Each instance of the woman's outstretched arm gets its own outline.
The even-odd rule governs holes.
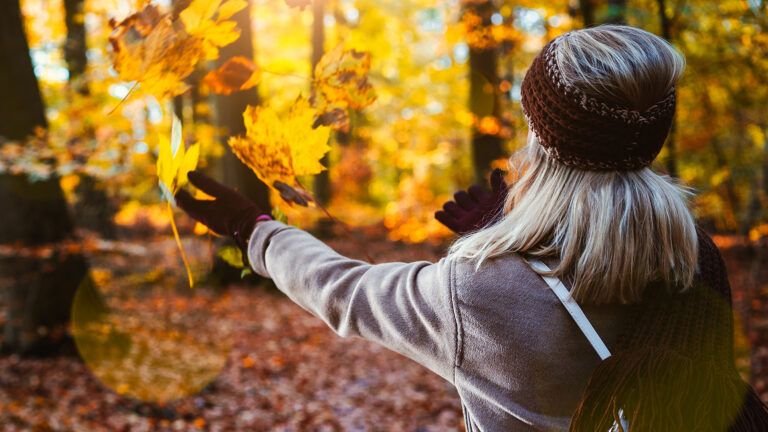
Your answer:
[[[192,217],[219,234],[231,236],[248,257],[253,268],[259,274],[273,279],[279,289],[304,308],[322,319],[341,336],[355,335],[374,341],[415,360],[452,382],[456,349],[460,340],[454,307],[453,266],[445,259],[436,264],[425,262],[372,265],[343,257],[306,232],[274,221],[248,198],[198,171],[188,173],[191,184],[216,199],[199,201],[183,190],[175,194],[178,205]]]
[[[453,382],[453,368],[458,336],[452,292],[452,264],[444,259],[435,264],[429,262],[370,264],[342,256],[308,233],[275,221],[257,223],[248,245],[248,256],[255,273],[272,279],[280,290],[295,302],[324,321],[340,336],[354,335],[373,341],[415,360],[449,381]]]

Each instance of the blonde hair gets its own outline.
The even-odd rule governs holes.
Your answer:
[[[505,205],[503,217],[493,225],[459,239],[450,248],[449,257],[475,260],[478,269],[486,259],[513,252],[533,257],[559,257],[560,261],[550,274],[572,280],[572,295],[579,302],[596,304],[611,303],[633,303],[639,301],[645,288],[653,282],[685,290],[692,284],[697,265],[698,247],[696,228],[686,202],[692,192],[648,168],[632,171],[588,171],[566,166],[550,158],[541,147],[534,133],[529,133],[528,145],[510,159],[510,166],[518,177],[511,186]],[[645,31],[625,26],[601,26],[565,34],[556,54],[558,63],[565,79],[585,92],[641,110],[664,97],[680,78],[685,64],[681,55],[665,41]]]

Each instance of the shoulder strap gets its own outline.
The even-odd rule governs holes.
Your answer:
[[[567,310],[600,357],[603,361],[612,355],[578,304],[572,297],[570,293],[561,280],[553,276],[548,276],[540,275],[543,279],[556,295],[565,308]],[[536,270],[544,272],[549,272],[550,268],[541,261],[533,259],[528,259],[529,265]]]

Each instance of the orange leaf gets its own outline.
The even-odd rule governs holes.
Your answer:
[[[237,56],[229,59],[217,69],[210,72],[204,77],[203,82],[214,93],[227,95],[239,91],[246,90],[255,86],[259,83],[261,75],[256,65],[248,58],[241,56]]]

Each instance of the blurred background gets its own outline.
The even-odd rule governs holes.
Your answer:
[[[737,324],[738,368],[768,402],[768,6],[765,0],[249,0],[233,17],[241,37],[223,48],[218,59],[200,62],[184,81],[187,91],[165,99],[134,91],[137,83],[122,81],[114,66],[113,26],[145,6],[146,2],[125,0],[4,0],[0,6],[0,223],[0,430],[462,430],[459,400],[450,386],[407,360],[361,341],[341,340],[263,281],[242,275],[237,250],[179,213],[176,220],[197,286],[190,290],[155,174],[159,139],[169,134],[173,113],[181,119],[187,141],[201,144],[200,167],[295,224],[311,230],[347,255],[384,261],[439,258],[452,236],[432,216],[456,190],[481,181],[525,143],[527,129],[520,107],[520,83],[531,60],[549,39],[570,30],[605,23],[627,23],[663,36],[685,54],[689,66],[679,88],[676,122],[655,168],[693,188],[695,215],[721,248],[729,266]],[[230,152],[226,139],[246,132],[241,114],[247,105],[267,104],[284,113],[299,94],[312,95],[313,70],[324,54],[337,46],[370,53],[368,79],[376,92],[376,102],[364,109],[348,108],[349,126],[333,132],[323,173],[300,180],[320,206],[305,208],[286,204]],[[261,75],[257,86],[228,94],[215,93],[204,77],[234,55],[248,58]],[[190,5],[189,0],[163,0],[152,3],[173,17]],[[342,222],[329,221],[321,205]]]

